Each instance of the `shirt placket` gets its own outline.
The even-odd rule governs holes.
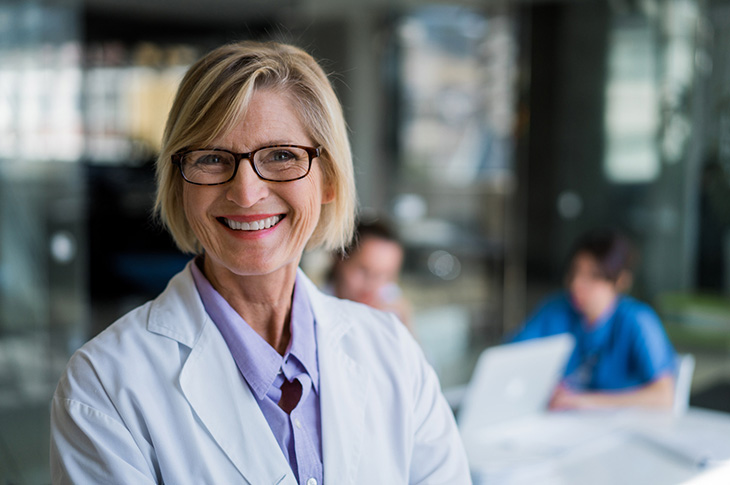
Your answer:
[[[306,410],[315,408],[308,401],[318,399],[314,390],[310,376],[305,372],[299,372],[296,376],[294,366],[289,359],[284,365],[282,379],[291,380],[295,378],[300,381],[302,388],[301,398],[289,415],[289,423],[293,438],[298,480],[300,484],[313,485],[321,485],[323,481],[323,471],[318,452],[310,434],[317,431],[308,428],[315,423],[310,417],[304,415]]]

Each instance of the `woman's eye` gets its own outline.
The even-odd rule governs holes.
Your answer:
[[[266,157],[266,161],[273,162],[284,162],[296,159],[297,158],[292,152],[285,150],[278,150],[271,153]]]
[[[207,154],[209,155],[204,155],[196,159],[195,163],[199,165],[215,165],[225,163],[224,159],[220,155],[212,154]]]

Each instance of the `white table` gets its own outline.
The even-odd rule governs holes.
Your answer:
[[[718,484],[730,485],[730,414],[696,408],[692,408],[681,417],[655,412],[628,410],[613,412],[582,412],[562,413],[558,416],[558,429],[570,427],[571,433],[552,432],[548,435],[530,435],[531,426],[521,426],[518,422],[510,427],[519,430],[508,440],[480,436],[476,433],[463,436],[476,484],[503,485],[537,484],[542,485],[667,485],[681,484],[702,485]],[[542,441],[549,441],[547,437],[561,443],[547,452],[537,445]],[[482,430],[478,433],[499,435],[509,428],[505,425],[502,430]],[[574,432],[585,429],[585,434]],[[582,441],[571,436],[586,438]]]

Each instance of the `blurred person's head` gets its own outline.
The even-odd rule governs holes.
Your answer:
[[[336,254],[332,274],[332,282],[334,293],[338,297],[360,302],[378,307],[380,303],[395,299],[400,296],[396,285],[404,259],[404,250],[391,228],[383,222],[359,222],[356,227],[353,243],[342,253]]]
[[[595,321],[613,304],[617,296],[629,289],[632,281],[632,269],[635,257],[635,252],[630,240],[622,233],[614,229],[596,229],[585,234],[576,241],[571,251],[565,280],[573,305],[590,322]]]
[[[241,42],[223,46],[211,52],[192,65],[182,80],[168,118],[156,167],[158,188],[155,210],[183,252],[200,253],[203,248],[184,211],[184,181],[177,167],[171,161],[174,155],[198,148],[213,146],[215,141],[229,135],[242,124],[257,93],[272,93],[289,101],[294,115],[305,129],[314,147],[321,147],[317,164],[322,173],[323,185],[332,193],[332,202],[322,205],[319,218],[308,242],[309,249],[322,245],[328,249],[342,248],[351,241],[356,203],[353,169],[347,131],[340,104],[324,72],[311,56],[297,47],[277,43]]]

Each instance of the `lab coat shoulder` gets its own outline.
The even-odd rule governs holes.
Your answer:
[[[141,411],[139,402],[135,402],[136,388],[149,386],[148,382],[158,380],[159,374],[152,371],[152,363],[139,357],[143,353],[138,344],[156,345],[138,337],[148,333],[141,323],[152,305],[147,304],[111,326],[73,355],[53,397],[52,412],[51,466],[53,483],[79,483],[85,481],[97,483],[117,483],[121,478],[139,483],[154,483],[159,476],[156,463],[151,459],[153,446],[143,420],[130,424],[129,417]],[[129,383],[132,374],[139,376],[139,380]],[[128,412],[136,407],[137,411]]]
[[[206,314],[188,268],[174,277],[159,297],[127,314],[86,344],[73,355],[53,397],[51,417],[51,468],[53,483],[272,483],[292,484],[296,481],[258,406],[241,376],[217,328]]]
[[[137,388],[154,389],[153,384],[162,384],[154,381],[161,376],[179,371],[181,362],[186,358],[208,321],[201,304],[195,304],[196,292],[192,292],[182,272],[173,278],[164,292],[157,298],[133,310],[119,319],[79,349],[71,358],[56,390],[55,397],[63,399],[72,399],[100,406],[116,404],[114,400]],[[110,414],[117,408],[109,408]]]
[[[372,480],[382,483],[403,483],[456,484],[471,483],[464,451],[451,411],[442,394],[436,374],[427,362],[420,347],[407,329],[395,316],[364,305],[323,295],[306,280],[317,325],[321,380],[325,472],[330,482],[339,483],[365,483]],[[338,473],[349,470],[350,474],[327,473],[328,462],[348,460],[348,450],[358,449],[362,452]],[[338,457],[333,456],[333,450],[341,450]],[[338,443],[347,435],[347,443]]]

